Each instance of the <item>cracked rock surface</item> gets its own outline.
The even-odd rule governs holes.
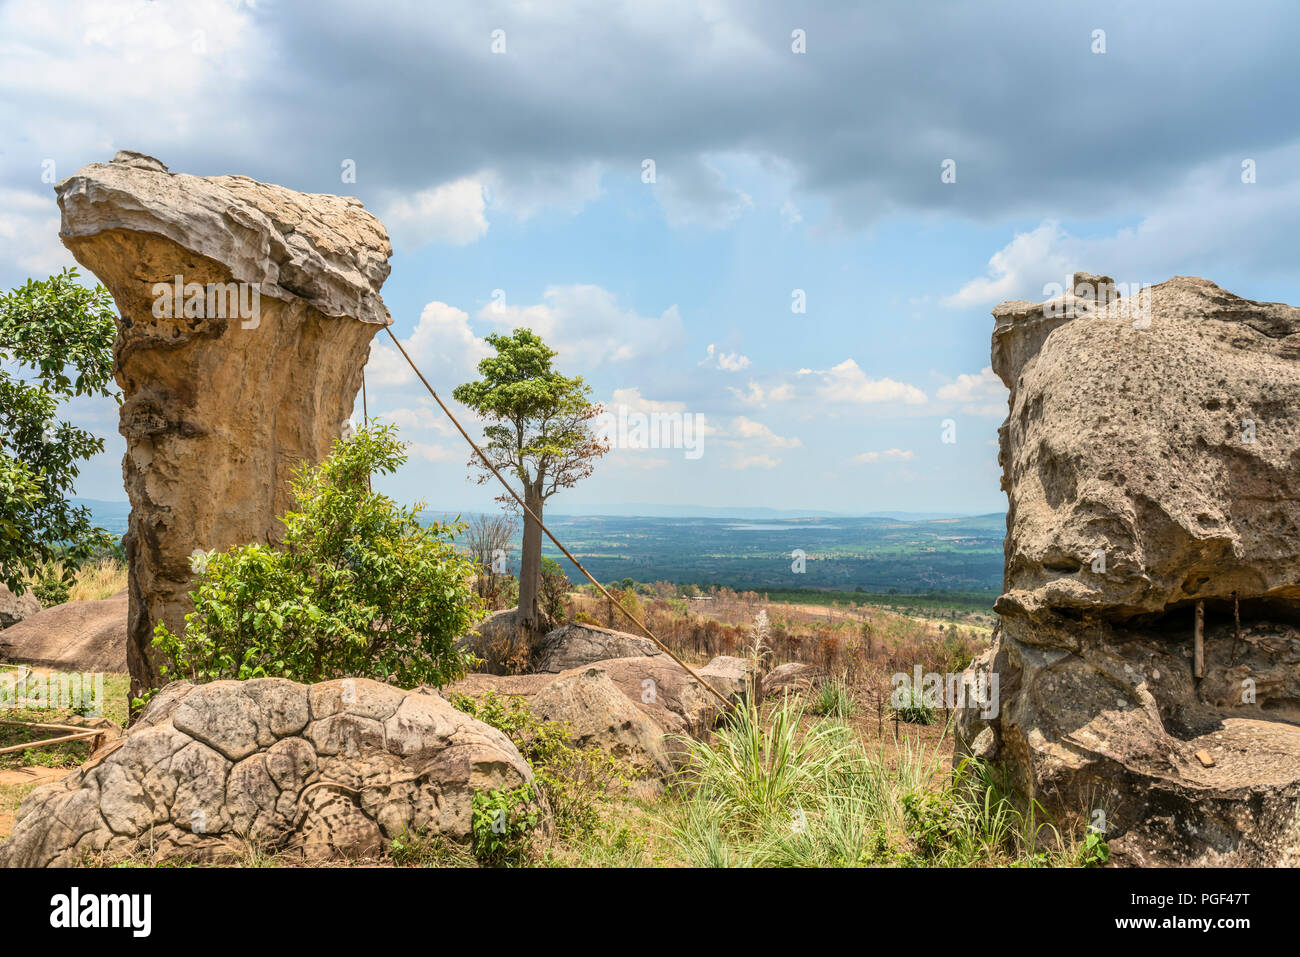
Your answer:
[[[475,791],[519,787],[532,780],[532,772],[504,734],[456,710],[437,693],[403,690],[366,679],[342,679],[307,686],[280,678],[196,685],[172,682],[153,698],[141,719],[122,739],[96,753],[86,765],[60,781],[37,788],[22,802],[10,840],[0,846],[0,865],[15,867],[68,866],[92,857],[104,862],[120,859],[230,861],[251,847],[299,855],[308,861],[375,856],[392,838],[417,827],[462,843],[471,840],[472,800]]]

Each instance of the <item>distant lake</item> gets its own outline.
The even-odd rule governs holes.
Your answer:
[[[723,527],[733,530],[752,531],[812,530],[833,529],[841,528],[841,526],[821,524],[812,525],[798,524],[729,524]]]

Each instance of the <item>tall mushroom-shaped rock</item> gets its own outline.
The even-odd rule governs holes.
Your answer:
[[[132,511],[125,541],[130,563],[127,659],[134,693],[159,683],[151,642],[156,622],[179,631],[190,608],[191,553],[278,538],[277,516],[289,505],[289,480],[294,468],[322,460],[352,410],[373,335],[391,320],[378,292],[390,271],[391,246],[383,225],[354,198],[302,193],[239,176],[203,177],[172,173],[155,158],[120,151],[109,164],[90,164],[55,187],[63,218],[60,237],[79,262],[100,278],[113,295],[120,313],[115,376],[124,393],[119,427],[128,444],[122,467]]]
[[[1131,864],[1294,865],[1300,861],[1300,388],[1300,307],[1242,299],[1201,278],[1180,276],[1118,301],[1098,292],[1112,284],[1106,278],[1076,274],[1071,292],[1045,303],[1009,302],[994,309],[993,368],[1011,391],[1009,417],[1000,430],[1000,458],[1009,505],[1000,629],[991,649],[973,664],[972,687],[997,688],[994,713],[970,706],[959,712],[957,761],[971,755],[997,763],[1021,792],[1039,802],[1059,821],[1083,820],[1105,830],[1115,862]],[[1198,607],[1204,612],[1204,664],[1198,676],[1194,651]]]

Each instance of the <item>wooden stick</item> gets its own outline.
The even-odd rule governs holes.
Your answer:
[[[1238,592],[1233,591],[1234,607],[1234,638],[1230,662],[1230,666],[1235,666],[1237,659],[1239,643],[1241,639],[1241,627]]]
[[[1200,679],[1204,677],[1204,604],[1203,600],[1197,600],[1195,607],[1194,648],[1194,677]]]
[[[77,734],[70,735],[0,748],[0,754],[12,753],[62,743],[98,736],[103,733],[102,729],[95,729]]]
[[[88,729],[84,726],[72,726],[68,725],[0,719],[0,725],[15,726],[48,730],[59,730],[66,731],[70,733],[79,733]]]

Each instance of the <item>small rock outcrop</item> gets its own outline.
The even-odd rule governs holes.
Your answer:
[[[124,394],[119,427],[128,444],[122,468],[132,510],[125,542],[130,562],[127,659],[134,693],[160,683],[150,641],[159,621],[177,632],[190,609],[191,553],[279,538],[293,469],[322,460],[353,408],[372,336],[390,320],[378,291],[389,274],[390,245],[384,227],[353,198],[307,194],[237,176],[204,177],[173,173],[154,158],[123,151],[109,163],[92,163],[57,185],[63,244],[110,289],[120,313],[116,353],[116,379]]]
[[[535,651],[532,670],[538,672],[557,673],[603,660],[618,658],[656,656],[663,653],[650,639],[632,634],[578,622],[572,622],[555,629],[546,635]]]
[[[0,630],[6,629],[41,611],[42,605],[29,588],[21,596],[13,593],[7,586],[0,584]]]
[[[127,671],[126,654],[127,642],[128,594],[125,589],[106,599],[91,601],[71,601],[42,610],[0,634],[0,661],[10,661],[70,671],[123,673]]]
[[[120,859],[219,861],[234,859],[251,846],[314,860],[373,857],[393,838],[416,827],[464,843],[472,837],[472,796],[479,791],[523,786],[533,773],[504,734],[462,713],[437,694],[400,689],[361,678],[304,685],[281,679],[259,679],[245,682],[171,683],[155,696],[141,719],[122,740],[97,752],[85,766],[58,782],[38,788],[22,802],[10,841],[0,845],[0,865],[15,867],[65,866],[96,856],[102,863]]]
[[[480,670],[499,675],[545,673],[555,674],[591,663],[617,658],[661,655],[661,651],[654,642],[642,636],[579,622],[571,622],[552,629],[538,640],[517,624],[517,609],[512,608],[495,612],[475,626],[474,631],[458,640],[458,648],[481,659]]]
[[[764,696],[795,694],[808,692],[820,687],[829,678],[824,670],[816,666],[801,662],[790,662],[778,666],[764,676],[762,680],[762,688]]]
[[[1104,825],[1116,864],[1293,865],[1300,861],[1300,492],[1300,307],[1242,299],[1201,278],[1179,277],[1121,299],[1102,293],[1114,285],[1105,277],[1078,274],[1066,295],[1043,303],[1011,302],[994,309],[993,368],[1011,392],[1009,417],[1000,430],[1000,460],[1009,503],[1000,627],[992,648],[973,665],[973,676],[998,682],[995,714],[971,706],[960,711],[958,758],[972,753],[1000,765],[1019,789],[1055,815]],[[1194,621],[1198,605],[1204,614],[1203,675],[1194,674]]]
[[[620,758],[648,777],[665,777],[681,764],[682,747],[679,736],[699,736],[712,728],[720,713],[720,704],[688,672],[664,654],[603,660],[554,674],[530,674],[507,676],[474,673],[449,686],[445,691],[475,697],[490,691],[504,696],[523,696],[530,711],[542,718],[566,723],[578,747],[596,746]],[[715,683],[729,670],[729,662],[716,659],[700,672],[725,695],[728,689]]]

